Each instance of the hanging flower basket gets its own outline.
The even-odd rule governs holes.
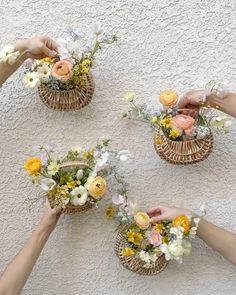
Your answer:
[[[39,95],[41,100],[48,108],[61,111],[71,111],[80,109],[84,107],[90,103],[92,99],[94,92],[95,87],[93,79],[92,74],[87,74],[84,83],[82,87],[69,90],[63,90],[59,91],[51,89],[47,84],[41,84],[38,90]]]
[[[119,259],[121,264],[126,268],[131,271],[136,273],[142,275],[150,276],[155,275],[163,271],[167,265],[167,262],[163,253],[157,253],[158,257],[153,266],[147,267],[145,266],[145,262],[140,258],[138,254],[129,257],[125,257],[122,255],[122,251],[126,246],[127,248],[127,242],[125,238],[125,234],[127,229],[128,228],[124,227],[119,230],[119,231],[116,238],[115,245],[115,252]]]
[[[196,163],[202,161],[207,158],[210,154],[213,148],[213,136],[211,132],[202,139],[193,139],[182,141],[173,141],[167,138],[159,125],[156,129],[154,137],[154,146],[156,151],[160,157],[170,163],[184,165]]]

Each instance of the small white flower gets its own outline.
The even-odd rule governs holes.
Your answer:
[[[39,74],[36,72],[30,72],[26,74],[25,74],[23,78],[23,82],[24,82],[26,87],[32,89],[39,86],[41,82],[40,79]]]
[[[107,152],[102,153],[99,158],[98,157],[95,161],[95,164],[96,162],[94,170],[97,172],[98,172],[106,168],[107,167],[110,155],[109,152],[105,151]]]
[[[56,186],[56,182],[53,179],[49,178],[42,178],[39,183],[40,183],[40,188],[41,186],[42,190],[46,191],[50,191],[51,190]]]
[[[9,65],[13,65],[16,61],[20,54],[20,52],[19,51],[15,51],[15,49],[13,45],[8,45],[4,47],[0,53],[0,62],[8,63]]]
[[[79,169],[76,174],[76,178],[79,180],[81,180],[83,177],[84,173],[82,169]]]
[[[139,255],[140,259],[145,262],[145,263],[144,267],[148,268],[155,264],[155,263],[158,258],[158,255],[157,257],[156,252],[152,253],[146,252],[142,250]]]
[[[126,93],[124,97],[124,101],[131,102],[133,102],[137,96],[137,95],[134,91],[130,91]]]
[[[179,226],[175,227],[173,227],[170,229],[170,233],[175,235],[177,239],[182,239],[183,237],[183,231],[184,231],[183,227]]]
[[[87,190],[84,186],[80,185],[80,186],[74,189],[71,193],[72,197],[73,196],[70,201],[74,206],[80,206],[85,204],[88,198],[88,194]]]
[[[120,195],[114,195],[112,198],[112,202],[116,205],[120,205],[124,204],[125,200],[125,197],[119,194]]]
[[[51,69],[49,65],[47,64],[43,64],[37,68],[37,72],[39,76],[40,79],[49,77],[51,73]]]
[[[94,26],[94,33],[97,35],[99,35],[103,33],[103,30],[100,23],[96,23]]]
[[[203,203],[200,207],[200,212],[204,214],[206,213],[206,205],[204,204]]]
[[[130,156],[130,151],[128,150],[121,150],[123,151],[119,151],[118,154],[119,160],[122,162],[124,162],[128,160]]]

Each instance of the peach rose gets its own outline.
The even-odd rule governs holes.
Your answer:
[[[161,104],[167,107],[171,107],[177,104],[178,98],[178,96],[176,92],[169,90],[161,92],[159,100],[160,100]]]
[[[56,62],[53,67],[52,70],[52,75],[62,81],[68,81],[66,80],[70,79],[73,65],[72,64],[70,61],[66,60],[59,60],[61,61]]]
[[[187,135],[191,135],[193,131],[194,127],[195,119],[190,116],[182,114],[178,114],[180,115],[176,115],[172,120],[173,125],[180,129],[184,130]]]
[[[150,244],[154,245],[156,247],[160,246],[162,243],[162,238],[161,234],[157,231],[156,230],[152,230],[150,234],[149,239]]]
[[[150,219],[147,213],[143,212],[139,212],[135,214],[134,219],[136,223],[136,224],[140,229],[144,230],[148,228],[150,224]]]

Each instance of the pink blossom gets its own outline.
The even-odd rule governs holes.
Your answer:
[[[150,244],[154,245],[156,247],[160,246],[162,243],[162,238],[161,234],[157,231],[156,230],[152,230],[149,236],[149,240]]]

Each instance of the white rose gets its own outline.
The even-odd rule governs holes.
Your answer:
[[[171,242],[168,246],[170,254],[177,258],[177,257],[181,257],[184,253],[185,251],[182,245],[182,241],[180,240],[176,240],[175,242]]]

